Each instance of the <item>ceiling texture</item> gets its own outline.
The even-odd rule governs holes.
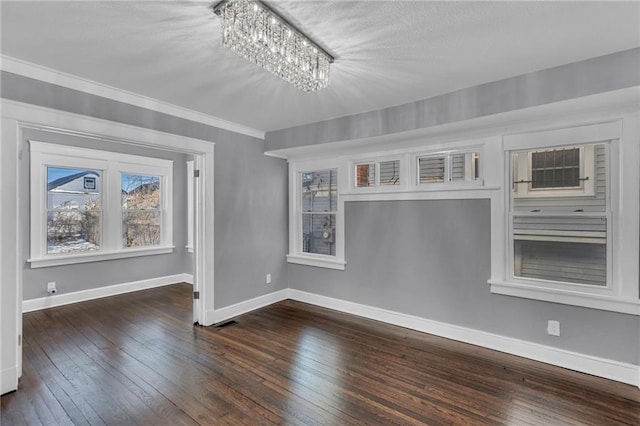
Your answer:
[[[269,4],[334,56],[329,87],[316,93],[304,93],[221,46],[220,21],[210,10],[214,2],[190,1],[61,1],[4,1],[0,2],[1,26],[1,54],[173,104],[264,131],[274,130],[398,105],[489,82],[640,46],[640,2],[520,2],[344,1],[273,1]]]

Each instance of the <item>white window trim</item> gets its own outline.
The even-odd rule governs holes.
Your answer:
[[[637,267],[639,250],[637,246],[640,184],[637,166],[640,160],[640,152],[637,145],[640,135],[638,114],[632,114],[619,121],[531,133],[505,136],[503,160],[504,181],[501,201],[492,205],[492,241],[492,275],[489,281],[492,293],[507,295],[631,314],[640,315],[640,299]],[[542,280],[514,278],[510,253],[513,249],[508,218],[512,175],[509,170],[511,152],[534,148],[538,149],[566,145],[567,140],[576,145],[610,141],[608,164],[615,167],[608,167],[607,192],[610,205],[607,240],[610,263],[608,284],[606,288],[550,282]],[[621,216],[625,210],[626,220]]]
[[[194,188],[194,160],[190,160],[186,161],[187,175],[187,244],[185,247],[188,253],[193,253],[194,251]]]
[[[31,165],[30,187],[31,223],[30,257],[27,261],[35,268],[81,263],[130,257],[164,254],[173,252],[173,194],[172,187],[173,161],[63,145],[34,141],[30,141]],[[88,253],[60,254],[47,254],[46,217],[42,212],[47,210],[46,171],[47,165],[87,168],[92,168],[106,171],[102,177],[102,217],[100,250]],[[122,228],[120,186],[121,173],[148,174],[161,177],[162,194],[161,199],[161,241],[158,246],[121,248]]]
[[[345,161],[337,160],[309,160],[305,161],[289,162],[289,186],[290,190],[289,205],[289,253],[286,257],[288,262],[297,264],[341,270],[345,270],[344,247],[344,202],[340,194],[344,189],[347,173]],[[337,187],[336,227],[335,244],[336,256],[306,253],[302,252],[301,193],[301,173],[310,171],[336,169],[338,178]]]

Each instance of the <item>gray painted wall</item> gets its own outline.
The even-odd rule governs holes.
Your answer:
[[[386,135],[462,121],[516,110],[640,85],[640,47],[599,57],[473,87],[410,103],[378,110],[270,132],[265,135],[266,151]]]
[[[636,364],[640,362],[638,343],[640,324],[636,316],[513,297],[491,294],[486,280],[490,277],[490,200],[431,200],[430,201],[345,202],[345,252],[347,263],[345,271],[341,271],[290,264],[288,271],[289,286],[295,289],[390,310],[582,353]],[[561,321],[561,337],[547,336],[546,326],[549,319]]]
[[[174,161],[173,176],[173,241],[176,248],[172,254],[148,256],[106,261],[32,269],[26,261],[29,256],[30,229],[28,220],[23,221],[22,226],[24,267],[23,272],[23,299],[27,300],[47,296],[47,282],[55,281],[60,294],[117,284],[183,273],[192,273],[192,256],[184,249],[187,241],[186,229],[187,225],[186,216],[186,165],[187,155],[130,146],[39,130],[28,129],[23,133],[21,174],[22,178],[20,190],[22,194],[29,194],[29,140],[54,143],[150,157],[169,159]],[[21,207],[25,217],[29,217],[29,197],[23,197]]]
[[[215,142],[215,260],[215,306],[219,308],[284,288],[287,284],[285,255],[287,251],[287,165],[284,160],[265,157],[263,141],[233,132],[55,85],[2,71],[0,75],[0,94],[4,98],[188,137]],[[140,276],[140,269],[149,269],[135,259],[126,259],[122,268],[111,268],[95,263],[70,267],[78,277],[77,282],[90,282],[95,271],[91,266],[98,268],[114,282],[124,282],[125,274],[133,279]],[[272,284],[265,285],[265,273],[272,273]],[[42,277],[32,278],[39,281]]]
[[[216,140],[215,157],[215,301],[216,309],[287,287],[285,255],[288,251],[288,182],[287,163],[283,160],[265,156],[262,141],[248,141],[240,134],[233,138],[227,138],[220,145]],[[266,273],[272,273],[272,284],[265,284]]]

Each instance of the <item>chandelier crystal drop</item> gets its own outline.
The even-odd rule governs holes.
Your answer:
[[[248,60],[258,65],[306,92],[314,92],[328,86],[330,63],[334,62],[331,56],[307,37],[261,2],[252,0],[224,0],[213,7],[213,12],[220,17],[222,25],[222,41],[223,45]]]

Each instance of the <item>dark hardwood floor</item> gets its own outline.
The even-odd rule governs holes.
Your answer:
[[[640,424],[640,389],[509,355],[291,301],[282,302],[236,318],[237,324],[222,328],[191,326],[191,285],[181,284],[26,314],[24,318],[24,371],[19,391],[1,397],[1,425],[115,424],[170,425],[214,424],[307,424],[311,425],[394,424],[614,425],[619,424],[636,425]]]

